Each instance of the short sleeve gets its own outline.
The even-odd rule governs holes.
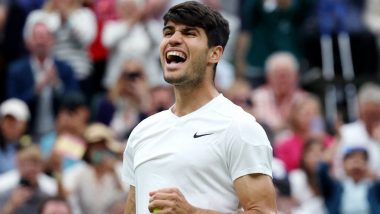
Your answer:
[[[122,179],[123,181],[131,185],[135,186],[136,182],[135,179],[134,168],[134,164],[133,162],[134,158],[134,154],[133,149],[131,145],[132,143],[130,142],[132,138],[132,136],[131,136],[128,141],[126,148],[123,155],[123,162],[122,175],[121,173]]]
[[[230,128],[226,135],[227,165],[230,171],[230,175],[233,180],[245,175],[252,174],[264,174],[272,177],[272,166],[273,152],[266,134],[263,128],[253,119],[244,119],[243,121],[235,122]]]

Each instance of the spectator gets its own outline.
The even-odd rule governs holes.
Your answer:
[[[373,214],[378,213],[380,196],[380,182],[378,181],[372,184],[368,179],[368,151],[363,147],[350,145],[344,148],[343,157],[343,163],[345,174],[348,176],[341,180],[336,180],[329,173],[329,169],[334,155],[334,151],[330,151],[325,155],[324,160],[320,165],[318,170],[318,174],[321,190],[328,213],[340,214],[341,213],[368,213]]]
[[[325,132],[324,126],[324,122],[320,111],[320,104],[317,98],[310,95],[299,100],[291,106],[288,120],[291,128],[291,134],[279,140],[275,146],[275,155],[284,162],[287,170],[289,172],[300,167],[303,152],[305,143],[311,139],[315,138],[319,138],[323,143],[323,147],[327,147],[332,143],[333,138]]]
[[[24,102],[20,100],[16,99],[8,99],[1,104],[0,109],[0,164],[0,174],[5,172],[16,168],[16,156],[17,150],[21,143],[23,135],[25,134],[27,127],[27,123],[29,119],[30,115],[28,108]]]
[[[357,121],[343,125],[340,129],[341,140],[342,146],[340,150],[338,150],[335,163],[335,172],[338,177],[340,177],[344,175],[341,164],[343,148],[349,145],[360,145],[368,148],[369,158],[369,165],[371,173],[375,176],[380,177],[380,165],[378,164],[380,161],[380,139],[379,135],[380,129],[380,86],[372,83],[367,83],[360,88],[358,96],[359,108],[359,118]]]
[[[31,149],[27,147],[35,147],[35,145],[30,142],[27,143],[23,143],[18,149],[16,155],[16,168],[0,175],[0,194],[5,193],[14,188],[24,181],[20,181],[25,177],[29,177],[34,175],[28,175],[32,173],[34,168],[28,168],[26,163],[30,162],[33,160],[38,158],[36,148]],[[37,180],[38,186],[42,191],[49,195],[55,195],[57,192],[57,182],[53,179],[41,172],[39,172],[37,176]],[[22,157],[22,159],[20,162],[20,154],[24,154]],[[38,151],[38,155],[40,155],[40,151]]]
[[[56,126],[55,130],[45,135],[41,138],[40,145],[41,150],[46,163],[46,172],[51,175],[62,170],[66,170],[81,162],[82,157],[84,153],[86,145],[83,139],[83,133],[86,129],[89,116],[89,109],[86,103],[85,97],[79,93],[71,93],[63,97],[56,120]]]
[[[158,44],[160,43],[161,35],[161,28],[157,21],[152,19],[144,13],[144,5],[139,5],[136,0],[117,0],[117,9],[120,20],[110,21],[105,24],[102,39],[103,45],[108,48],[110,52],[110,56],[107,67],[104,83],[105,87],[109,89],[113,85],[114,85],[120,73],[120,67],[123,63],[126,57],[132,58],[131,57],[143,60],[146,67],[148,81],[151,83],[162,82],[161,74],[159,69],[158,58]]]
[[[110,206],[117,198],[117,196],[125,191],[121,183],[119,174],[121,169],[121,162],[118,157],[123,151],[123,146],[119,143],[115,141],[112,135],[112,131],[103,124],[96,123],[89,126],[85,131],[84,135],[88,145],[84,158],[86,164],[73,182],[72,189],[69,189],[70,197],[73,204],[74,213],[78,212],[79,213],[104,214]]]
[[[27,20],[27,23],[33,23],[45,20],[49,23],[48,25],[54,33],[56,41],[54,49],[54,55],[59,59],[66,62],[73,68],[75,76],[78,81],[83,92],[88,95],[91,93],[91,84],[88,79],[92,71],[92,65],[88,53],[88,47],[94,39],[96,35],[96,20],[95,16],[91,10],[81,6],[81,0],[47,0],[44,5],[43,9],[34,11],[30,14]]]
[[[258,121],[267,124],[276,134],[276,135],[287,127],[287,120],[292,105],[298,100],[304,98],[306,94],[298,86],[298,76],[299,66],[296,59],[289,53],[283,52],[279,52],[270,56],[266,62],[266,74],[267,84],[256,89],[253,93],[253,97],[254,115]]]
[[[40,205],[39,210],[39,214],[71,214],[71,208],[69,204],[64,198],[60,197],[49,197]]]
[[[300,163],[300,168],[292,171],[289,175],[290,187],[291,191],[291,195],[295,201],[293,208],[293,213],[296,214],[306,214],[304,213],[322,214],[326,213],[322,196],[321,198],[320,191],[318,181],[317,171],[319,162],[321,161],[324,148],[323,142],[318,139],[311,139],[305,143]]]
[[[0,205],[2,214],[25,214],[23,213],[37,214],[39,204],[47,197],[56,193],[54,189],[56,186],[54,181],[47,179],[42,175],[43,161],[38,147],[34,145],[31,145],[24,148],[17,153],[17,157],[18,173],[11,180],[7,180],[7,184],[11,183],[8,190],[1,194],[0,195]]]
[[[145,71],[142,63],[135,59],[126,59],[122,65],[120,75],[116,83],[106,96],[100,99],[95,110],[96,120],[110,126],[115,131],[116,135],[119,139],[123,139],[127,138],[132,130],[141,120],[145,118],[153,112],[152,104],[152,100],[150,92],[150,87],[146,78]]]
[[[257,87],[265,82],[264,62],[272,54],[279,51],[286,51],[291,53],[299,59],[301,56],[298,42],[300,38],[299,30],[308,12],[308,0],[251,0],[245,2],[241,5],[242,11],[242,26],[241,33],[237,49],[236,58],[237,73],[239,77],[244,77],[251,83],[253,87]]]
[[[59,101],[60,97],[70,91],[77,89],[77,83],[74,78],[72,69],[64,63],[53,58],[51,54],[52,48],[54,44],[54,38],[48,27],[44,24],[40,22],[26,26],[25,41],[30,51],[30,56],[22,58],[16,61],[10,66],[8,71],[7,90],[8,97],[13,97],[21,99],[27,103],[32,115],[31,122],[33,133],[37,138],[53,129],[55,111]]]

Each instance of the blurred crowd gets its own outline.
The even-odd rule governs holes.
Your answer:
[[[178,0],[0,0],[0,213],[91,214],[122,213],[129,186],[120,179],[122,156],[126,141],[133,128],[146,117],[171,107],[174,101],[172,87],[163,81],[159,57],[159,46],[162,35],[162,15],[169,7],[184,1]],[[305,214],[344,213],[376,213],[380,208],[380,78],[379,62],[380,36],[380,0],[198,0],[220,11],[229,22],[231,34],[222,59],[218,64],[215,80],[216,87],[227,97],[253,115],[266,131],[274,150],[273,175],[276,188],[279,213]]]

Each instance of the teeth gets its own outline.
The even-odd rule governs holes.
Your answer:
[[[182,52],[176,51],[169,51],[168,53],[167,51],[167,56],[165,57],[169,58],[171,56],[177,56],[183,59],[186,59],[185,53],[184,55]]]

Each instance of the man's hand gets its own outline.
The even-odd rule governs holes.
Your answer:
[[[33,193],[31,189],[27,187],[17,187],[12,193],[9,199],[8,203],[9,203],[15,208],[17,208],[23,205],[26,201],[30,199]]]
[[[166,189],[162,189],[152,192],[149,193],[150,198],[149,203],[149,210],[151,213],[160,214],[195,214],[196,212],[196,208],[189,204],[181,192],[176,188],[168,188]]]

